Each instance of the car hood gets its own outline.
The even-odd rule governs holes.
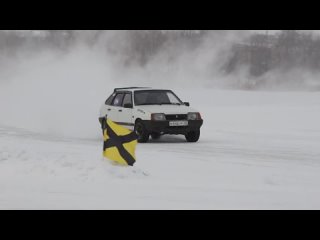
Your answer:
[[[137,109],[140,109],[146,112],[153,113],[157,113],[174,114],[186,114],[190,112],[197,112],[197,110],[193,109],[193,108],[182,105],[144,105],[142,106],[137,106]]]

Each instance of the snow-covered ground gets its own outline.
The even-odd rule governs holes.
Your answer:
[[[320,209],[320,93],[223,91],[213,90],[177,90],[176,92],[184,101],[190,101],[192,106],[200,110],[205,121],[200,142],[195,144],[186,142],[182,136],[165,136],[159,141],[153,141],[147,144],[139,144],[137,148],[137,163],[133,168],[114,166],[102,157],[102,139],[84,139],[61,137],[25,129],[22,121],[20,126],[8,126],[0,121],[0,209]]]

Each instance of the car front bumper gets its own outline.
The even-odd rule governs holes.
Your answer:
[[[175,127],[169,126],[169,121],[148,121],[144,120],[146,121],[142,121],[148,132],[152,133],[152,132],[164,134],[185,134],[189,132],[196,131],[200,130],[200,129],[203,124],[203,120],[198,120],[188,121],[188,126]]]

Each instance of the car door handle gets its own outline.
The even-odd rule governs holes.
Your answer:
[[[122,112],[122,110],[117,110],[120,112]]]
[[[111,111],[111,109],[107,109],[107,111]]]

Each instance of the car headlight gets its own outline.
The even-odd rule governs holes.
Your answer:
[[[155,114],[151,114],[151,120],[156,121],[165,121],[166,119],[165,114],[161,113],[157,113]]]
[[[200,113],[188,113],[188,120],[201,120],[201,116]]]

